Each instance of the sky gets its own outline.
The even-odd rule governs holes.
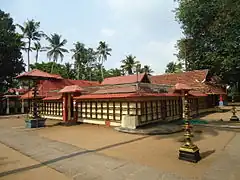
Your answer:
[[[28,19],[33,19],[40,22],[40,29],[49,35],[55,33],[60,34],[65,39],[67,39],[66,49],[72,49],[74,43],[78,41],[85,44],[88,47],[97,48],[99,41],[105,41],[112,49],[112,54],[104,65],[107,68],[117,68],[121,66],[121,61],[129,54],[136,56],[136,60],[140,61],[142,65],[149,65],[154,70],[155,74],[159,74],[163,73],[167,64],[171,61],[176,61],[176,56],[177,50],[175,46],[178,39],[183,36],[179,24],[176,22],[173,10],[177,7],[177,3],[172,0],[67,0],[1,0],[1,9],[6,12],[14,19],[14,23],[22,24]],[[62,63],[69,62],[73,62],[71,53],[66,53]],[[48,61],[45,53],[40,53],[39,57],[39,61]],[[31,63],[35,63],[35,53],[31,52]],[[41,40],[42,46],[48,46],[46,40]],[[26,52],[23,57],[25,62],[27,62]]]

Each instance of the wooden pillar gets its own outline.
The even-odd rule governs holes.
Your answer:
[[[22,99],[21,102],[21,113],[24,113],[24,99]]]
[[[66,122],[67,122],[68,118],[67,120],[68,116],[67,107],[67,98],[68,100],[67,94],[63,94],[63,104],[62,109],[63,107],[62,111],[63,109],[63,121]]]
[[[8,96],[6,99],[6,114],[10,114],[10,104]]]
[[[182,96],[183,94],[182,99],[182,107],[181,105],[182,109],[181,108],[182,116],[183,120],[185,117],[185,108],[184,110],[185,106],[185,103],[184,105],[185,101],[185,95],[184,91],[181,91]]]
[[[19,100],[15,99],[14,100],[14,113],[17,114],[18,113],[18,109],[17,102]]]
[[[78,106],[76,102],[76,100],[74,100],[73,103],[73,108],[74,118],[74,122],[77,122],[78,116]]]
[[[71,95],[69,92],[68,94],[67,97],[68,95],[67,102],[67,112],[68,116],[66,117],[68,117],[67,121],[70,121],[71,119]]]

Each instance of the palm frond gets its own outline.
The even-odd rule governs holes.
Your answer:
[[[67,53],[70,52],[66,49],[62,48],[58,48],[61,52]]]

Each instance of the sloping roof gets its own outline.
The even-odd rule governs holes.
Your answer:
[[[102,85],[108,85],[123,84],[134,83],[141,82],[146,75],[147,77],[147,74],[146,73],[142,73],[140,74],[136,75],[138,74],[123,76],[119,76],[115,77],[105,78],[101,84]]]
[[[43,99],[44,101],[53,100],[61,100],[62,99],[62,95],[56,95],[58,96],[53,96],[47,97]]]
[[[36,78],[45,79],[63,79],[60,75],[52,74],[45,72],[42,71],[37,69],[35,69],[29,72],[26,72],[16,77],[16,78],[20,78],[24,79],[29,78],[38,79]]]
[[[192,89],[200,91],[207,94],[226,94],[225,89],[217,85],[206,82],[206,79],[208,74],[208,70],[193,70],[195,71],[190,71],[178,73],[162,74],[164,75],[151,76],[150,79],[153,84],[160,84],[175,85],[178,83],[184,84],[191,87]]]
[[[109,99],[126,98],[130,98],[147,97],[178,97],[182,96],[178,93],[123,93],[119,94],[91,94],[83,95],[73,98],[77,100],[98,99]]]
[[[175,90],[191,90],[192,88],[185,84],[179,83],[178,83],[174,86]]]
[[[38,86],[39,95],[37,96],[41,97],[45,97],[54,96],[60,95],[57,93],[66,86],[77,85],[81,87],[82,88],[90,86],[95,86],[96,84],[96,82],[94,81],[76,80],[63,79],[59,79],[57,80],[42,80]],[[28,99],[34,97],[32,96],[33,92],[31,91],[28,92],[21,96],[22,99]]]
[[[107,94],[122,93],[130,93],[135,92],[137,91],[136,86],[130,85],[129,86],[119,87],[110,87],[102,89],[100,89],[94,92],[93,94]]]
[[[191,71],[176,73],[163,74],[161,75],[151,76],[150,79],[153,84],[163,84],[174,85],[178,83],[186,84],[186,85],[194,87],[196,86],[197,88],[199,85],[199,83],[204,82],[207,76],[208,72],[208,70],[193,70],[195,71]]]
[[[58,92],[60,93],[73,93],[80,92],[84,91],[84,89],[77,85],[69,85],[71,86],[66,86],[62,89]]]
[[[77,85],[83,87],[93,86],[97,86],[101,84],[97,81],[92,81],[82,80],[78,80],[66,79],[72,84]]]

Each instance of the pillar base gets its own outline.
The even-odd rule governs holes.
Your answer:
[[[230,119],[230,121],[239,121],[239,118],[235,115],[233,115]]]
[[[199,152],[199,148],[195,145],[187,146],[189,145],[183,145],[179,150],[179,159],[182,160],[190,162],[197,163],[200,159],[201,161],[201,157]]]

